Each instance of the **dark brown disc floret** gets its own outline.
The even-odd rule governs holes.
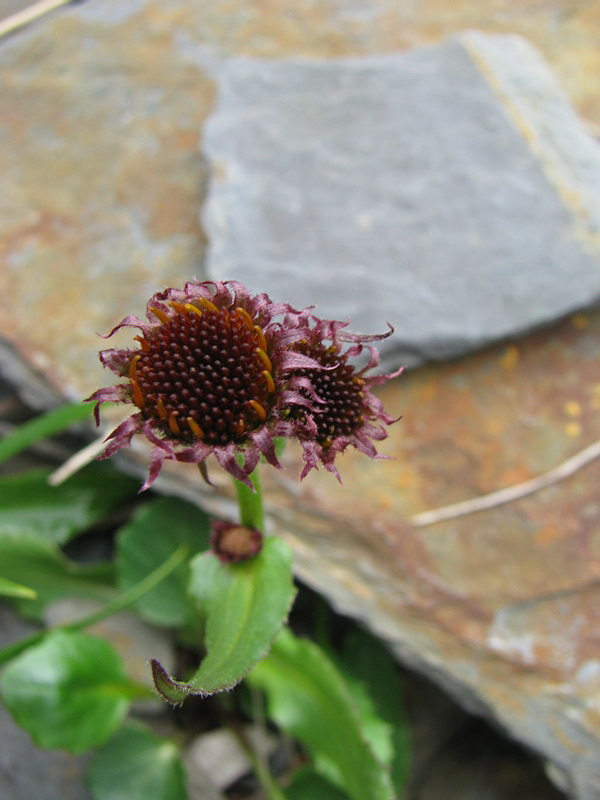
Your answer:
[[[304,374],[309,377],[316,396],[322,402],[315,402],[313,419],[317,430],[315,438],[320,445],[327,449],[337,437],[350,437],[363,422],[364,404],[363,381],[356,373],[355,369],[339,351],[339,347],[334,346],[327,347],[321,344],[314,344],[309,348],[301,348],[304,353],[314,359],[326,369],[320,370],[303,370]]]
[[[210,446],[221,446],[241,441],[264,423],[273,404],[275,387],[265,334],[246,310],[241,308],[218,308],[209,301],[204,301],[201,309],[194,304],[172,302],[173,313],[168,314],[157,308],[152,310],[162,323],[138,339],[142,348],[131,361],[129,375],[134,402],[142,412],[143,417],[158,423],[166,435],[188,443],[198,439]]]

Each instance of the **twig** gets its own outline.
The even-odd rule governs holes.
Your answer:
[[[61,6],[74,1],[72,0],[41,0],[27,8],[8,17],[0,22],[0,38],[39,18],[49,12]]]
[[[518,499],[565,479],[571,476],[583,467],[600,456],[600,440],[585,448],[550,471],[522,483],[509,487],[465,501],[417,514],[410,519],[411,523],[416,526],[426,526],[437,522],[454,518],[495,507]]]
[[[59,485],[95,459],[102,451],[106,445],[106,434],[96,439],[73,455],[69,458],[49,476],[48,480],[49,484],[54,486]]]

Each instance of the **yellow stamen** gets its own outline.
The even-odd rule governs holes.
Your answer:
[[[269,393],[273,393],[275,390],[275,384],[272,376],[269,371],[265,370],[262,374],[266,382]]]
[[[253,327],[259,341],[259,344],[262,350],[265,351],[267,350],[267,344],[265,336],[263,330],[258,325],[254,325]]]
[[[175,436],[181,433],[181,431],[177,422],[177,411],[172,411],[169,416],[168,421],[169,427],[171,431]]]
[[[199,302],[208,310],[213,311],[217,311],[219,310],[215,304],[214,304],[209,300],[205,298],[199,298]]]
[[[324,447],[329,447],[333,444],[333,439],[331,437],[327,437],[321,441],[321,445]]]
[[[145,405],[146,401],[139,385],[135,379],[131,379],[130,383],[132,388],[134,401],[135,405],[141,410]]]
[[[176,301],[172,301],[168,303],[174,309],[181,314],[183,314],[186,310],[186,305],[183,303]]]
[[[146,400],[138,382],[137,381],[137,375],[136,371],[137,363],[140,359],[142,355],[137,355],[132,358],[129,367],[129,381],[131,384],[131,389],[133,393],[133,401],[139,409],[143,408],[146,404]]]
[[[184,307],[187,311],[195,313],[199,316],[202,316],[202,311],[194,305],[190,303],[186,303],[185,302]]]
[[[239,314],[246,324],[250,331],[254,331],[254,324],[252,318],[248,312],[244,309],[240,307],[236,307],[235,312]]]
[[[141,354],[136,354],[132,359],[129,366],[129,378],[133,381],[135,381],[137,377],[136,372],[137,364],[141,358]]]
[[[264,365],[269,372],[272,372],[273,369],[271,360],[267,354],[264,350],[260,348],[256,348],[255,351],[262,361]]]
[[[365,380],[361,378],[358,376],[354,376],[352,380],[354,384],[361,386],[365,384]]]
[[[255,411],[260,420],[262,421],[266,420],[267,415],[266,411],[262,405],[256,400],[252,399],[249,403]]]
[[[157,409],[160,417],[164,420],[166,419],[168,415],[163,399],[159,397],[156,403]]]
[[[134,336],[133,338],[139,342],[142,350],[146,352],[150,350],[150,346],[147,340],[142,336]]]
[[[194,435],[198,438],[204,441],[205,436],[204,432],[200,425],[190,416],[187,419],[188,426]]]
[[[158,318],[164,325],[170,322],[169,316],[162,310],[155,307],[151,307],[150,311],[151,310]]]
[[[145,404],[145,399],[138,382],[136,370],[138,362],[141,358],[140,353],[132,358],[129,367],[129,377],[135,405],[142,410]]]

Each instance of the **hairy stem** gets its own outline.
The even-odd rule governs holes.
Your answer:
[[[254,492],[245,484],[234,478],[234,482],[240,514],[240,523],[245,527],[253,528],[264,534],[264,518],[262,490],[258,466],[251,475],[250,478],[254,487]]]

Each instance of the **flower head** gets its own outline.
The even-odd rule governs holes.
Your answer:
[[[344,330],[347,324],[335,321],[320,320],[310,313],[307,318],[309,323],[308,332],[303,320],[304,338],[294,347],[320,365],[318,370],[311,367],[297,370],[296,374],[304,376],[308,383],[303,391],[313,399],[309,413],[291,404],[289,413],[298,423],[294,433],[302,445],[305,464],[302,474],[302,478],[320,462],[339,479],[339,474],[334,463],[335,457],[350,445],[373,458],[381,458],[371,440],[384,440],[388,434],[382,424],[387,425],[397,421],[384,411],[381,401],[370,391],[371,387],[379,385],[402,373],[403,367],[390,374],[367,375],[368,371],[380,365],[379,351],[366,343],[384,339],[393,333],[393,328],[381,335],[355,335]],[[360,369],[353,362],[367,346],[370,355],[368,363]],[[346,342],[351,346],[343,350]]]
[[[289,320],[302,316],[288,305],[274,303],[264,294],[253,296],[238,282],[189,282],[183,290],[168,289],[153,296],[147,306],[147,322],[133,316],[126,317],[108,336],[125,326],[139,329],[137,349],[101,351],[100,360],[126,382],[97,391],[88,399],[96,401],[96,420],[100,403],[108,401],[132,403],[137,411],[110,434],[109,443],[102,457],[109,457],[121,448],[129,446],[134,435],[141,432],[153,445],[150,471],[144,489],[154,481],[165,459],[197,463],[203,467],[207,457],[213,453],[221,465],[235,477],[247,483],[261,453],[272,465],[279,467],[274,446],[274,436],[278,435],[279,410],[282,404],[299,400],[294,389],[294,371],[315,363],[292,348],[296,340],[302,338],[302,325],[283,326],[274,319],[283,315]],[[245,457],[241,466],[235,458],[241,454]]]
[[[138,328],[137,348],[102,350],[100,361],[125,381],[97,391],[88,399],[96,402],[96,422],[101,402],[131,403],[136,411],[110,434],[102,459],[131,444],[132,436],[142,433],[153,446],[149,474],[143,489],[155,480],[165,459],[197,463],[206,479],[205,461],[212,454],[231,475],[251,486],[249,477],[261,456],[280,469],[274,446],[274,437],[295,437],[301,441],[305,464],[302,477],[320,462],[339,478],[333,461],[350,444],[372,457],[378,457],[371,440],[387,437],[381,424],[393,422],[369,389],[394,375],[365,376],[367,371],[379,363],[378,352],[372,347],[369,363],[359,371],[350,361],[362,352],[366,343],[389,335],[366,337],[345,333],[343,323],[316,319],[309,308],[298,312],[286,303],[273,303],[266,294],[251,295],[240,282],[188,282],[183,289],[167,289],[154,295],[147,304],[147,321],[128,315],[108,336],[123,328]]]

